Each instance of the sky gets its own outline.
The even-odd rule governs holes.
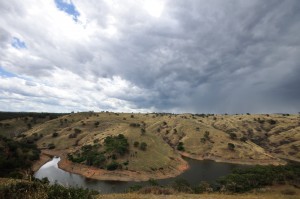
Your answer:
[[[249,1],[239,0],[86,0],[11,0],[0,2],[0,111],[36,111],[49,112],[96,111],[133,112],[212,113],[299,113],[300,107],[300,0],[253,0]]]

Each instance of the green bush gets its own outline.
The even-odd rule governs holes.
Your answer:
[[[55,131],[52,135],[52,137],[58,137],[59,134],[56,132]]]
[[[37,160],[39,159],[40,151],[35,144],[28,144],[25,139],[23,142],[18,142],[7,138],[2,136],[0,136],[0,177],[10,176],[13,177],[20,178],[21,176],[19,172],[19,170],[27,169],[31,167],[33,161]]]
[[[37,180],[38,181],[30,182],[25,181],[23,182],[18,182],[14,184],[6,185],[1,185],[0,188],[0,198],[4,198],[15,199],[19,198],[26,199],[36,198],[59,199],[81,199],[83,198],[88,199],[92,199],[93,194],[94,195],[99,193],[97,192],[86,189],[74,187],[66,187],[57,184],[51,185],[48,184],[47,181]]]
[[[108,152],[113,153],[117,153],[121,155],[123,155],[129,151],[129,144],[127,140],[123,134],[119,134],[118,136],[110,136],[106,137],[104,141],[105,151]]]
[[[144,142],[143,141],[140,145],[140,149],[144,151],[147,149],[147,144]]]
[[[228,149],[232,151],[235,149],[235,145],[232,143],[228,143]]]
[[[139,142],[137,141],[134,142],[134,147],[139,147]]]
[[[299,184],[300,174],[300,168],[299,164],[290,164],[292,165],[278,166],[257,166],[245,169],[238,169],[234,170],[232,174],[222,177],[218,181],[218,183],[223,186],[224,186],[227,191],[239,193],[248,191],[255,188],[258,188],[270,185],[277,184],[287,183],[288,182],[292,184]]]
[[[107,170],[115,170],[123,166],[120,165],[120,164],[114,161],[113,161],[107,165]]]
[[[177,150],[182,151],[186,150],[185,149],[183,145],[184,145],[183,142],[179,142],[179,144],[177,146]]]

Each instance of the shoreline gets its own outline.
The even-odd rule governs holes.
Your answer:
[[[34,162],[34,163],[31,168],[33,172],[35,172],[39,170],[43,165],[50,161],[53,157],[54,156],[47,155],[43,153],[40,154],[40,159],[38,161]]]
[[[258,160],[252,159],[254,160],[246,159],[223,159],[218,157],[212,156],[203,156],[191,154],[184,152],[177,152],[180,154],[184,157],[190,158],[196,160],[211,160],[217,162],[227,163],[245,165],[263,165],[261,166],[272,165],[277,166],[281,165],[285,165],[288,163],[285,161],[280,159],[276,160]]]

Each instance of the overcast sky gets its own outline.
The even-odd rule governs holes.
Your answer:
[[[8,0],[0,0],[0,111],[44,111],[55,112],[88,111],[148,112],[237,113],[272,113],[285,112],[296,113],[300,111],[300,0],[294,0],[160,0]]]

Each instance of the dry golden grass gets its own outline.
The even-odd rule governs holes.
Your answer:
[[[176,166],[176,159],[180,157],[175,148],[180,141],[184,143],[185,151],[184,155],[198,159],[212,159],[218,161],[231,162],[245,164],[282,164],[285,162],[278,158],[285,158],[300,161],[300,120],[298,115],[283,116],[279,114],[269,115],[217,115],[206,117],[202,117],[190,114],[172,115],[152,114],[106,113],[79,113],[67,115],[61,117],[36,126],[25,133],[29,136],[34,133],[43,134],[43,137],[37,141],[38,146],[42,148],[51,143],[55,144],[56,149],[74,151],[87,144],[93,144],[94,139],[99,139],[101,144],[106,136],[113,135],[123,134],[128,138],[130,145],[130,154],[123,157],[120,161],[125,161],[129,160],[128,170],[151,172],[157,169],[162,168],[167,170]],[[133,147],[134,141],[143,142],[147,142],[148,148],[145,152]],[[139,128],[129,126],[130,123],[137,123],[141,124],[143,121],[146,125],[146,134],[142,136]],[[69,134],[73,133],[75,128],[81,129],[82,133],[76,138],[69,138]],[[209,131],[209,139],[202,143],[200,138],[203,138],[206,131]],[[231,131],[237,135],[237,139],[232,140],[228,133]],[[236,146],[234,151],[228,149],[228,143],[232,143]],[[239,139],[244,136],[248,137],[248,141],[244,142]],[[271,119],[276,121],[275,125],[268,123]],[[59,137],[51,137],[54,132],[58,133]],[[263,124],[258,122],[258,118],[265,121]],[[95,127],[95,122],[99,122],[99,126]],[[73,146],[77,142],[78,146]]]

